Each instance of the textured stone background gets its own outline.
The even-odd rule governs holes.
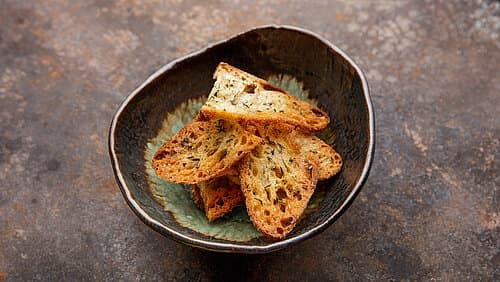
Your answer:
[[[496,1],[366,1],[207,1],[139,1],[32,1],[0,0],[0,280],[178,280],[203,281],[227,278],[234,280],[340,280],[419,279],[500,280],[500,206],[499,201],[500,141],[500,3]],[[270,23],[298,25],[315,31],[347,51],[365,71],[371,87],[377,122],[376,156],[369,180],[354,204],[335,224],[314,239],[272,254],[249,256],[211,253],[184,246],[161,236],[144,225],[128,208],[113,177],[107,152],[107,133],[112,114],[125,96],[162,65],[184,54],[257,25]]]

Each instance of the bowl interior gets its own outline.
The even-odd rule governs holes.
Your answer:
[[[212,250],[247,252],[264,252],[277,249],[306,238],[324,229],[338,217],[353,199],[366,175],[371,157],[373,142],[373,121],[370,102],[362,74],[345,57],[323,41],[310,33],[290,28],[266,27],[252,30],[177,61],[164,67],[130,96],[116,113],[110,132],[110,151],[117,179],[130,206],[146,223],[161,233],[188,244]],[[147,170],[148,146],[150,151],[152,141],[157,140],[161,130],[165,128],[166,117],[188,101],[207,95],[213,84],[212,73],[221,60],[263,78],[290,78],[291,85],[279,85],[297,93],[307,92],[331,118],[330,126],[321,134],[341,155],[344,162],[341,172],[333,178],[319,185],[314,211],[305,216],[283,242],[274,242],[258,235],[251,227],[245,232],[251,235],[246,237],[217,236],[198,229],[201,212],[191,207],[179,211],[182,215],[177,215],[166,211],[153,195],[155,184]],[[248,218],[238,215],[222,219],[249,225]],[[188,188],[176,199],[192,205]],[[184,123],[183,119],[189,120],[189,111],[184,110],[185,116],[176,117]],[[188,226],[180,220],[180,216],[195,223]],[[238,230],[242,226],[236,225],[230,228]],[[190,105],[191,110],[197,106]]]

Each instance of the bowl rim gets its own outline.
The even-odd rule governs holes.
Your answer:
[[[124,198],[129,206],[142,221],[156,231],[174,240],[185,244],[203,249],[220,252],[231,252],[255,254],[272,252],[293,244],[303,241],[323,231],[340,217],[348,208],[352,203],[366,181],[373,160],[375,141],[375,127],[374,112],[370,96],[368,84],[364,74],[357,64],[341,49],[323,37],[309,30],[299,27],[288,25],[280,25],[273,24],[258,26],[239,33],[222,40],[212,43],[201,49],[180,57],[166,64],[151,75],[122,101],[113,116],[109,129],[108,148],[115,177]],[[122,174],[115,148],[115,134],[118,121],[124,110],[135,96],[152,81],[177,64],[184,60],[198,55],[213,47],[224,43],[230,40],[246,33],[256,31],[263,29],[278,29],[294,31],[313,37],[319,40],[329,48],[344,58],[355,70],[360,79],[368,112],[369,132],[369,142],[363,168],[360,176],[355,186],[337,210],[330,215],[325,221],[301,234],[279,241],[275,241],[263,246],[240,245],[228,242],[217,242],[195,238],[172,229],[150,216],[138,203],[132,195]]]

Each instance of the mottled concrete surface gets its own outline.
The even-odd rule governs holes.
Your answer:
[[[417,279],[500,280],[500,206],[499,201],[500,141],[500,3],[496,1],[297,1],[209,1],[144,1],[42,1],[0,0],[0,281],[37,280],[57,281],[62,280],[158,280],[207,281],[228,278],[232,280],[342,280]],[[257,25],[270,23],[297,25],[313,30],[347,51],[365,71],[369,80],[376,114],[377,142],[374,164],[368,182],[352,207],[332,226],[314,239],[272,254],[249,256],[211,253],[184,246],[161,236],[144,225],[128,208],[114,180],[107,152],[107,132],[112,115],[121,101],[150,74],[166,63],[189,52]]]

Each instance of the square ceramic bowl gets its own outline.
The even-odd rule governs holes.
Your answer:
[[[361,70],[344,52],[326,40],[307,30],[286,26],[265,26],[248,31],[167,64],[146,80],[141,86],[131,93],[119,107],[113,118],[109,135],[109,151],[115,175],[124,197],[130,207],[143,222],[163,235],[188,245],[215,251],[247,253],[263,253],[277,250],[309,238],[322,231],[335,221],[353,202],[369,173],[374,147],[374,119],[367,82]],[[196,207],[186,186],[167,182],[157,177],[151,167],[151,159],[158,148],[196,115],[213,85],[212,73],[221,60],[265,79],[299,97],[318,106],[329,114],[331,122],[328,128],[317,135],[340,153],[343,159],[343,166],[341,172],[329,180],[319,183],[306,211],[293,231],[283,241],[273,241],[260,234],[251,223],[244,207],[238,208],[230,214],[212,223],[208,222],[203,212]]]

